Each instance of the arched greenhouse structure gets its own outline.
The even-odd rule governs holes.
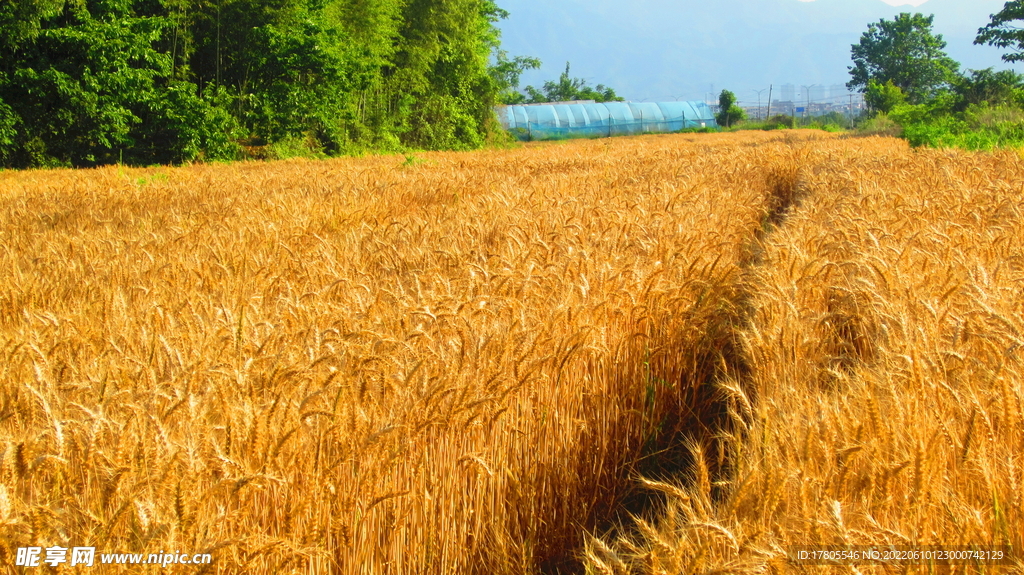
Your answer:
[[[614,102],[596,103],[592,101],[502,106],[497,108],[498,119],[503,126],[521,140],[559,139],[577,137],[609,137],[614,135],[673,132],[688,128],[718,127],[713,112],[705,102],[697,101],[653,102]]]

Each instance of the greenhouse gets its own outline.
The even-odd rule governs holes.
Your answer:
[[[500,123],[520,140],[538,140],[583,137],[609,137],[615,135],[674,132],[689,128],[718,127],[713,112],[706,102],[694,101],[657,102],[614,102],[596,103],[592,101],[500,106],[496,110]]]

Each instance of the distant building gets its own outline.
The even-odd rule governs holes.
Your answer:
[[[817,103],[824,104],[826,101],[826,87],[823,85],[815,85],[809,87],[809,98],[811,103]]]
[[[848,103],[848,90],[844,84],[834,84],[830,86],[829,93],[829,99],[832,104],[839,104]]]
[[[795,99],[795,89],[794,85],[790,84],[783,84],[780,88],[780,101],[785,102],[793,102]]]

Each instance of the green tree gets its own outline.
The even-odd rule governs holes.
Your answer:
[[[1015,51],[1003,54],[1002,59],[1008,62],[1024,61],[1024,24],[1018,21],[1024,20],[1024,0],[1013,0],[1006,3],[1001,11],[993,15],[989,24],[979,29],[974,44],[986,44],[1002,48],[1011,48]]]
[[[484,136],[489,129],[497,129],[492,107],[497,103],[497,87],[489,71],[492,54],[499,47],[499,36],[495,23],[508,14],[490,0],[410,0],[403,11],[403,25],[400,31],[400,48],[395,56],[393,76],[389,78],[392,111],[401,123],[398,128],[403,144],[417,147],[439,149],[465,149],[482,145]]]
[[[602,84],[592,87],[588,85],[583,78],[573,78],[570,73],[570,63],[566,62],[566,68],[557,81],[546,81],[540,91],[532,86],[526,87],[529,103],[538,103],[583,100],[593,100],[597,102],[621,101],[625,99],[618,96],[613,89]]]
[[[854,65],[849,68],[852,79],[846,86],[865,92],[871,80],[884,84],[890,81],[903,92],[910,103],[920,103],[951,81],[959,68],[959,64],[945,54],[946,43],[941,36],[932,33],[933,16],[903,13],[892,20],[881,19],[878,23],[871,23],[857,45],[852,45],[852,57]]]
[[[869,79],[867,87],[864,94],[865,102],[874,110],[888,114],[895,107],[906,102],[906,97],[902,90],[890,80],[883,83],[873,79]]]
[[[719,100],[719,112],[716,116],[716,120],[720,126],[730,127],[734,124],[747,118],[746,117],[745,111],[736,104],[737,100],[735,94],[728,90],[724,90],[720,93]]]
[[[337,7],[322,0],[273,0],[262,2],[250,0],[164,0],[150,12],[171,22],[162,47],[172,56],[172,78],[195,82],[202,97],[214,96],[224,99],[224,107],[234,115],[249,143],[257,144],[291,138],[312,138],[328,148],[336,144],[344,97],[353,91],[346,82],[345,53],[337,48],[345,44],[357,44],[345,35],[344,25],[336,19]]]
[[[525,103],[527,97],[519,91],[520,77],[526,70],[540,68],[542,61],[533,57],[517,56],[509,60],[505,51],[498,50],[496,56],[496,63],[490,67],[489,72],[497,87],[499,102],[503,104],[518,104]]]
[[[291,148],[307,146],[323,152],[410,147],[437,149],[469,148],[481,145],[488,131],[498,129],[492,106],[514,91],[523,70],[540,65],[534,58],[507,58],[500,50],[497,22],[508,15],[491,0],[74,0],[0,0],[0,165],[93,164],[124,160],[149,163],[233,156],[241,142],[253,150],[280,142]]]
[[[337,108],[334,112],[339,147],[355,146],[392,147],[399,145],[399,133],[404,121],[403,117],[394,113],[396,91],[391,85],[400,77],[393,62],[402,44],[401,33],[405,0],[331,0],[325,8],[326,17],[333,30],[330,50],[341,63],[340,69],[343,83],[332,87],[338,94]]]
[[[544,83],[543,90],[546,100],[550,102],[577,100],[580,92],[587,85],[584,79],[571,77],[570,72],[570,63],[567,61],[565,70],[560,76],[557,82],[548,81]]]
[[[157,47],[168,21],[158,17],[137,15],[133,0],[92,0],[68,4],[25,25],[24,29],[39,29],[23,37],[0,63],[0,157],[6,165],[92,165],[125,159],[136,162],[173,161],[232,154],[233,146],[227,141],[231,123],[228,114],[215,112],[210,102],[199,96],[195,85],[181,81],[170,83],[171,59]]]
[[[41,20],[39,31],[3,62],[3,83],[0,87],[0,99],[7,102],[19,119],[21,128],[15,139],[15,148],[7,154],[17,164],[62,164],[87,165],[109,159],[115,149],[132,146],[132,127],[140,122],[135,110],[143,106],[154,97],[154,81],[166,62],[150,45],[159,35],[159,22],[131,17],[127,1],[111,1],[102,6],[85,4],[69,8],[60,16],[61,22]]]
[[[613,89],[602,84],[599,84],[593,88],[585,85],[577,94],[577,99],[582,100],[593,100],[597,102],[624,101],[624,98],[618,96]]]
[[[23,43],[32,40],[41,32],[44,21],[61,13],[65,5],[65,0],[0,0],[0,50],[13,50]]]
[[[958,111],[964,111],[968,106],[986,103],[994,105],[1011,104],[1024,98],[1024,76],[1011,70],[994,71],[993,67],[981,70],[970,70],[967,74],[955,78],[953,82],[953,89],[958,99],[954,109]]]

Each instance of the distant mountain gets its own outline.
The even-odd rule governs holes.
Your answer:
[[[842,84],[849,80],[850,49],[870,23],[904,12],[935,13],[935,29],[949,44],[946,51],[966,68],[1009,67],[1000,61],[1001,50],[972,44],[978,28],[989,22],[989,15],[1000,10],[1005,0],[930,0],[918,7],[893,7],[879,0],[715,0],[637,0],[628,4],[618,0],[560,0],[552,3],[533,0],[498,0],[512,16],[501,24],[503,48],[513,55],[539,56],[544,68],[524,74],[523,84],[540,85],[544,80],[556,78],[569,60],[573,75],[610,86],[627,99],[705,99],[705,94],[729,87],[743,100],[757,100],[752,90],[766,88],[771,84]]]

